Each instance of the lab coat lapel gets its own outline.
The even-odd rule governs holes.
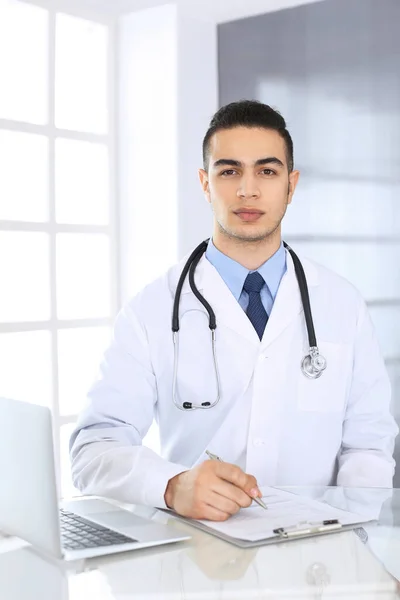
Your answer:
[[[212,265],[203,254],[195,270],[195,283],[197,288],[210,305],[215,314],[217,327],[216,336],[219,337],[219,332],[222,328],[221,326],[227,327],[253,344],[259,346],[259,339],[254,329],[247,316],[213,265]],[[191,289],[188,276],[186,277],[181,294],[180,310],[179,312],[181,316],[188,309],[192,310],[195,309],[202,311],[208,317],[206,310],[194,295]],[[177,266],[172,273],[169,284],[172,296],[174,297],[178,281],[186,262],[187,256]]]
[[[302,300],[293,262],[289,252],[286,250],[287,264],[287,270],[282,279],[262,340],[262,347],[266,348],[274,342],[299,314],[303,312]],[[316,271],[308,261],[302,261],[306,276],[308,286],[311,287],[317,285],[317,275]]]
[[[222,325],[229,328],[234,331],[240,336],[246,339],[253,344],[259,345],[259,339],[255,330],[244,311],[227,286],[213,265],[204,257],[203,262],[202,279],[201,283],[204,296],[208,301],[215,312],[217,324],[217,336],[218,334],[218,325]]]
[[[218,336],[218,326],[223,324],[254,345],[259,346],[260,342],[256,332],[245,312],[230,291],[214,266],[203,256],[199,263],[195,273],[195,281],[199,290],[214,310],[216,317]],[[261,343],[261,347],[265,348],[272,344],[290,324],[303,310],[300,292],[294,268],[294,264],[289,252],[286,250],[287,270],[282,279]],[[315,266],[306,260],[301,260],[305,272],[308,288],[318,285],[318,275]],[[193,295],[187,277],[182,290],[182,296],[190,294],[200,310],[206,311]],[[184,265],[184,260],[177,270],[175,286]]]

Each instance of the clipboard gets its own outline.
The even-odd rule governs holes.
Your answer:
[[[282,527],[274,530],[274,536],[260,539],[253,541],[246,540],[231,536],[216,530],[199,521],[181,516],[169,510],[161,509],[162,510],[177,519],[218,538],[242,548],[249,548],[286,542],[333,534],[354,530],[361,527],[365,522],[343,525],[336,519],[327,520],[320,523],[301,523],[288,527]]]
[[[279,543],[300,539],[329,535],[359,528],[367,522],[376,521],[376,514],[366,517],[365,514],[348,511],[322,501],[275,487],[267,486],[261,488],[265,509],[254,503],[250,506],[242,509],[226,521],[219,522],[191,519],[177,514],[169,509],[162,509],[173,517],[225,541],[243,548]]]

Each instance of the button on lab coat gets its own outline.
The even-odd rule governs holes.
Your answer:
[[[221,399],[213,409],[180,411],[172,401],[173,351],[171,320],[174,293],[184,262],[179,263],[126,304],[116,319],[112,343],[104,355],[98,379],[92,387],[71,439],[71,455],[74,483],[84,493],[108,496],[126,502],[164,507],[165,488],[170,478],[206,460],[206,449],[241,467],[256,477],[259,485],[290,485],[391,486],[394,469],[393,450],[397,428],[389,411],[390,385],[367,309],[360,295],[350,283],[328,270],[308,260],[302,260],[308,283],[313,317],[320,350],[327,360],[327,369],[317,381],[306,378],[299,367],[309,346],[300,294],[292,260],[287,252],[287,271],[283,278],[261,342],[248,318],[214,267],[203,256],[196,270],[196,285],[215,311],[217,322],[217,357],[221,383]],[[180,304],[180,332],[178,382],[180,401],[199,403],[214,400],[217,394],[207,314],[185,281]],[[141,444],[154,418],[160,427],[161,456]]]

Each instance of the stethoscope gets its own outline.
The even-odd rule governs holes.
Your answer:
[[[174,352],[173,385],[172,395],[175,406],[181,410],[208,409],[213,407],[220,401],[221,389],[216,353],[216,319],[214,311],[210,305],[197,289],[194,278],[196,268],[202,256],[206,251],[209,240],[205,240],[195,248],[189,257],[183,269],[176,289],[173,308],[172,325]],[[217,385],[217,396],[214,402],[204,402],[200,404],[195,404],[191,402],[178,403],[177,377],[179,350],[179,307],[182,289],[187,275],[189,275],[189,282],[192,292],[205,308],[209,317],[209,326],[211,333],[211,340],[215,377]],[[308,288],[305,273],[299,258],[287,243],[283,242],[285,247],[289,252],[293,261],[302,301],[309,342],[309,353],[301,360],[301,370],[307,378],[316,379],[320,377],[327,366],[327,360],[319,353],[312,316]]]

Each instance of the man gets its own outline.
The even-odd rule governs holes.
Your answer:
[[[351,284],[318,264],[303,260],[319,348],[328,365],[319,378],[310,380],[301,370],[301,362],[309,347],[298,283],[292,260],[281,241],[281,222],[298,184],[299,172],[293,169],[293,145],[283,117],[268,106],[254,101],[242,101],[222,107],[214,116],[203,142],[204,168],[199,171],[201,186],[214,214],[213,234],[195,272],[195,284],[216,315],[216,353],[221,391],[219,401],[207,313],[186,280],[182,289],[179,308],[180,328],[176,383],[174,387],[174,348],[171,325],[175,292],[186,259],[134,297],[117,316],[112,344],[106,352],[98,381],[93,386],[70,443],[74,483],[85,493],[109,496],[123,501],[172,508],[184,516],[223,521],[260,495],[260,485],[302,485],[391,486],[394,468],[392,454],[397,428],[389,411],[390,387],[365,303]],[[155,417],[159,423],[162,457],[140,444]],[[207,460],[206,449],[222,457],[224,462]],[[203,409],[186,410],[183,405],[206,405]]]

